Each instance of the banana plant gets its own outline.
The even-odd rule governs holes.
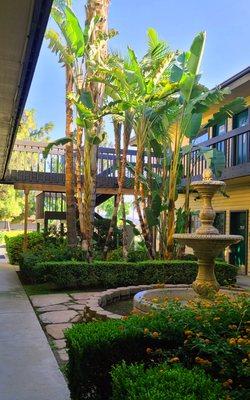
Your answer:
[[[185,138],[191,140],[196,137],[201,128],[203,114],[213,105],[221,102],[230,91],[227,89],[221,89],[218,87],[210,91],[204,86],[199,83],[200,75],[200,67],[202,60],[205,44],[206,36],[205,32],[200,32],[194,39],[189,51],[180,54],[172,68],[170,78],[173,82],[178,83],[179,91],[176,97],[177,112],[170,123],[169,130],[169,136],[171,137],[173,150],[169,173],[168,211],[167,219],[166,258],[172,258],[174,251],[174,241],[173,236],[175,229],[175,202],[178,195],[177,180],[178,172],[181,166],[180,159],[181,150]],[[242,109],[244,99],[240,98],[228,104],[224,109],[220,110],[220,115],[223,113],[230,116],[237,109]]]
[[[141,227],[142,234],[150,257],[155,257],[150,230],[145,211],[147,200],[144,193],[143,188],[140,184],[140,177],[143,172],[143,165],[144,153],[148,145],[151,132],[154,121],[150,116],[152,111],[161,104],[166,104],[168,97],[176,91],[177,85],[169,81],[169,73],[171,64],[175,56],[174,52],[169,51],[168,47],[165,42],[159,39],[155,30],[149,28],[148,33],[149,46],[148,50],[144,57],[139,61],[135,53],[131,48],[128,48],[127,57],[124,62],[117,57],[111,58],[107,64],[100,67],[100,71],[108,78],[105,81],[107,94],[119,105],[122,115],[129,112],[132,117],[133,122],[132,126],[135,133],[137,150],[134,178],[134,201]],[[98,81],[104,81],[98,75],[94,78]]]

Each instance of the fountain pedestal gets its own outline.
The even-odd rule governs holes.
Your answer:
[[[202,199],[203,203],[200,213],[200,217],[201,225],[194,234],[175,234],[174,239],[182,245],[186,245],[192,248],[198,259],[198,273],[196,279],[192,285],[194,291],[203,297],[208,297],[219,290],[219,286],[214,273],[215,258],[227,247],[231,244],[236,243],[242,240],[242,236],[234,235],[220,235],[217,229],[213,226],[215,215],[212,205],[212,199],[218,190],[225,186],[225,182],[221,181],[212,180],[212,172],[209,170],[205,170],[203,174],[203,181],[196,181],[191,184],[192,187],[197,190]]]
[[[165,299],[172,299],[177,295],[180,301],[184,303],[191,299],[197,299],[197,294],[202,298],[211,299],[215,293],[219,290],[220,286],[216,279],[214,271],[215,262],[215,258],[219,256],[224,249],[230,245],[238,242],[242,240],[242,236],[234,235],[221,235],[213,225],[215,216],[215,212],[212,206],[212,198],[220,188],[224,187],[225,183],[221,181],[212,180],[212,172],[209,170],[205,170],[203,176],[203,181],[192,182],[192,187],[197,190],[202,199],[203,203],[200,215],[201,225],[194,234],[175,234],[174,239],[183,246],[191,247],[198,259],[198,273],[196,278],[191,287],[178,287],[178,285],[166,285],[164,289],[147,290],[139,293],[134,297],[134,311],[140,313],[145,313],[166,307],[166,303]],[[227,290],[223,289],[224,293],[238,295],[238,291]],[[178,289],[178,295],[176,292]],[[157,300],[156,304],[154,300]]]

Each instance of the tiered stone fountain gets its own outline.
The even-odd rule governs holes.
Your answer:
[[[212,199],[218,190],[226,186],[224,182],[212,179],[212,170],[206,169],[203,174],[203,180],[199,181],[195,181],[190,185],[197,190],[203,201],[203,206],[199,216],[201,225],[194,234],[175,234],[174,237],[176,241],[182,245],[186,245],[192,248],[198,259],[198,273],[196,278],[191,287],[177,287],[150,290],[138,293],[134,298],[134,308],[139,312],[146,312],[152,308],[158,308],[157,304],[161,303],[161,299],[171,298],[178,296],[183,301],[200,296],[204,298],[210,298],[218,291],[220,287],[214,274],[215,258],[218,257],[225,248],[242,240],[242,236],[234,235],[221,235],[213,225],[215,216],[215,212],[212,206]]]

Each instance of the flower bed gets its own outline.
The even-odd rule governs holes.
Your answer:
[[[112,366],[124,360],[129,364],[137,362],[143,362],[146,368],[156,363],[166,362],[170,365],[178,362],[188,369],[196,365],[203,369],[222,384],[224,390],[229,391],[234,399],[247,398],[248,382],[248,350],[249,342],[247,338],[249,331],[247,323],[250,319],[249,299],[244,296],[239,296],[239,298],[233,301],[223,297],[218,297],[212,306],[210,302],[197,305],[190,303],[188,307],[184,307],[178,302],[171,302],[165,311],[152,315],[142,316],[134,316],[120,320],[110,320],[103,322],[95,322],[83,325],[78,324],[66,332],[67,346],[69,351],[68,377],[72,400],[78,400],[86,398],[103,400],[110,399],[112,394],[110,373]]]

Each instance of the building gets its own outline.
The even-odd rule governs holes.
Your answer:
[[[250,176],[250,66],[228,79],[220,85],[223,88],[228,86],[231,90],[231,94],[226,97],[224,103],[226,103],[236,97],[241,96],[245,97],[247,105],[246,109],[232,118],[222,120],[211,128],[201,131],[199,136],[192,142],[195,144],[201,144],[205,146],[215,147],[219,150],[224,152],[226,160],[226,167],[222,174],[222,179],[227,183],[226,192],[229,197],[224,197],[220,194],[216,195],[213,201],[213,205],[216,212],[216,218],[215,223],[220,233],[233,234],[239,234],[244,237],[244,241],[232,247],[226,251],[226,259],[231,262],[239,266],[243,274],[250,274]],[[195,199],[195,195],[191,194],[190,204],[192,212],[198,211],[201,207],[201,202]],[[203,117],[203,127],[209,119],[221,105],[211,108]],[[184,195],[180,193],[177,202],[177,209],[183,205]],[[192,220],[193,230],[198,216],[193,215]],[[199,163],[196,164],[198,170],[194,175],[200,175]]]

